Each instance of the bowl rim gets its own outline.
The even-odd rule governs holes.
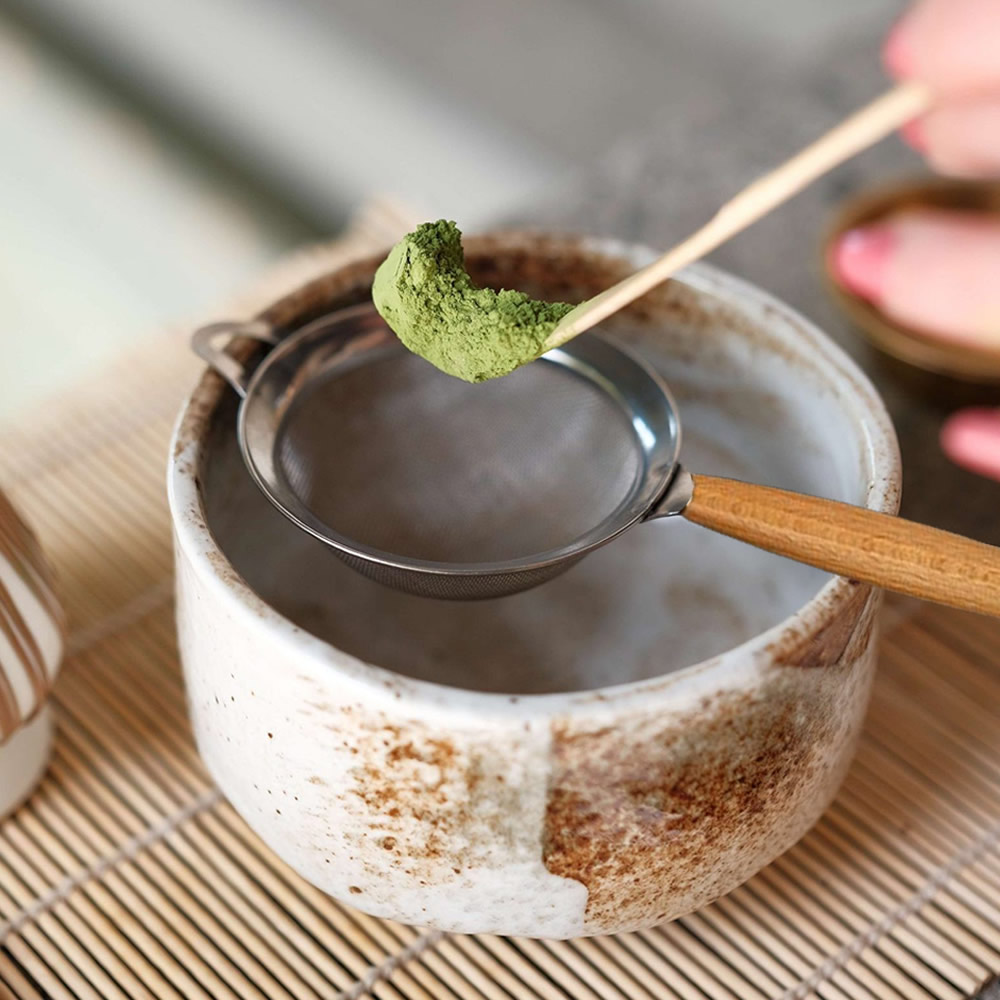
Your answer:
[[[360,659],[303,630],[263,600],[239,575],[215,540],[205,515],[197,472],[200,452],[220,400],[230,387],[214,372],[206,368],[181,408],[174,429],[167,472],[168,501],[174,536],[175,562],[185,558],[199,578],[241,622],[271,642],[281,641],[319,676],[326,675],[363,696],[412,713],[474,714],[479,725],[495,720],[562,717],[634,709],[647,711],[652,703],[677,709],[721,690],[753,689],[764,671],[774,666],[773,650],[796,644],[821,631],[828,621],[857,597],[859,583],[833,576],[809,600],[784,620],[715,656],[664,675],[587,690],[539,694],[511,694],[476,691],[408,677]],[[897,514],[900,499],[901,463],[897,438],[885,405],[868,377],[836,343],[796,310],[756,286],[709,264],[699,263],[683,269],[675,279],[703,295],[785,326],[822,366],[843,407],[856,413],[863,436],[869,485],[865,506],[874,511]],[[510,231],[465,239],[467,254],[564,250],[638,268],[659,255],[647,246],[610,239]],[[288,315],[316,280],[283,297],[265,311],[269,315]],[[381,254],[335,268],[330,274],[349,270],[363,280],[382,260]]]

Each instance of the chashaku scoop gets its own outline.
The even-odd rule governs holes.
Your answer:
[[[454,223],[446,220],[423,224],[396,244],[375,275],[372,299],[392,329],[410,349],[453,376],[477,382],[506,375],[599,324],[770,212],[823,174],[928,109],[932,96],[924,84],[907,80],[853,114],[771,172],[754,181],[726,203],[697,231],[644,267],[578,305],[534,300],[519,291],[475,287],[464,269],[460,235]]]
[[[677,409],[662,378],[643,360],[603,337],[591,332],[502,378],[474,386],[445,375],[405,349],[372,306],[364,305],[323,316],[280,341],[261,322],[214,324],[195,333],[193,348],[243,396],[236,424],[242,455],[256,484],[285,516],[335,550],[348,565],[380,583],[422,596],[464,600],[500,597],[539,585],[643,520],[675,515],[821,569],[940,603],[1000,616],[1000,549],[915,523],[837,502],[725,479],[690,475],[680,467],[681,428]],[[272,346],[251,372],[215,344],[218,338],[251,337]]]

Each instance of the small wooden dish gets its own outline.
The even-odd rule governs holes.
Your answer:
[[[927,177],[901,182],[861,194],[847,201],[836,215],[823,241],[823,267],[829,292],[850,318],[876,347],[890,356],[923,370],[971,382],[1000,383],[1000,352],[946,344],[922,332],[889,319],[873,304],[847,291],[834,280],[829,263],[831,247],[839,236],[848,230],[904,210],[929,207],[1000,215],[1000,182],[958,180]]]

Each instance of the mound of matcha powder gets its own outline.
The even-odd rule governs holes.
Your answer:
[[[442,220],[421,225],[394,247],[375,275],[372,294],[376,308],[405,346],[447,373],[472,383],[502,376],[537,357],[549,333],[574,306],[534,300],[522,292],[476,287],[465,270],[461,234],[454,222]]]

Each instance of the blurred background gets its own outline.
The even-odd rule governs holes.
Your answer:
[[[0,6],[0,287],[4,306],[0,422],[107,359],[129,341],[194,316],[246,284],[291,247],[335,234],[355,207],[372,197],[394,199],[421,217],[448,215],[470,230],[499,219],[535,217],[530,207],[560,204],[602,169],[611,177],[598,196],[619,205],[608,186],[628,187],[637,177],[620,166],[667,118],[688,122],[689,134],[764,71],[780,82],[751,116],[738,115],[728,130],[766,127],[782,97],[801,88],[791,66],[839,65],[833,40],[851,32],[869,37],[873,85],[879,36],[901,5],[893,0],[512,0],[2,0]],[[710,172],[711,150],[698,147],[671,169],[691,192]],[[621,211],[603,228],[600,213],[579,213],[579,223],[663,241],[680,233],[628,225]],[[743,162],[742,177],[792,151],[798,137],[759,143],[761,163]],[[802,122],[802,138],[817,134],[831,120]],[[710,186],[699,194],[698,213],[716,193]],[[624,215],[642,210],[639,197]]]

